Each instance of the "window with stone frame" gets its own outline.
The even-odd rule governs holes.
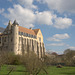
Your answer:
[[[35,34],[34,37],[35,38],[36,38]]]
[[[23,35],[23,32],[21,32],[21,35]]]
[[[11,38],[11,43],[13,40],[13,38]]]
[[[33,35],[31,35],[31,38],[33,38]]]
[[[19,32],[19,35],[21,35],[21,32]]]
[[[4,42],[4,37],[2,37],[2,41]]]
[[[26,33],[26,38],[28,35],[28,33]]]
[[[26,33],[24,33],[24,36],[26,36]]]
[[[41,42],[41,38],[39,36],[39,42]]]
[[[30,34],[27,35],[30,37]]]

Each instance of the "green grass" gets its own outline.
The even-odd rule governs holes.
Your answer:
[[[59,68],[53,67],[49,67],[47,71],[48,71],[49,75],[75,75],[75,67],[65,67]]]
[[[16,69],[10,73],[10,75],[25,75],[25,71],[24,73],[25,69],[23,66],[16,66],[15,65]],[[1,68],[0,75],[7,75],[7,73],[9,73],[9,66],[5,65]]]
[[[48,73],[48,75],[75,75],[75,67],[68,67],[56,68],[56,66],[53,66],[49,67],[46,69]],[[27,75],[29,74],[24,72],[25,70],[24,66],[19,66],[21,65],[17,66],[16,65],[16,70],[14,70],[14,71],[9,74],[11,75]],[[1,68],[0,75],[5,75],[9,72],[8,67],[10,66],[5,65]],[[47,75],[42,71],[41,70],[40,74],[37,75]]]

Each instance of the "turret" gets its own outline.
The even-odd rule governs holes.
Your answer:
[[[12,24],[10,20],[9,21],[8,26],[8,30],[12,30],[11,29]]]
[[[18,34],[18,28],[19,30],[18,25],[19,25],[16,21],[16,19],[12,25],[12,31],[13,43],[12,41],[13,46],[14,47],[12,47],[15,54],[18,54],[18,43],[19,39]]]

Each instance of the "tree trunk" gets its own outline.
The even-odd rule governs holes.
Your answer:
[[[9,75],[13,70],[12,68],[7,75]]]

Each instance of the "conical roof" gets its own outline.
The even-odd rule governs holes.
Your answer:
[[[15,19],[13,25],[19,25]]]

